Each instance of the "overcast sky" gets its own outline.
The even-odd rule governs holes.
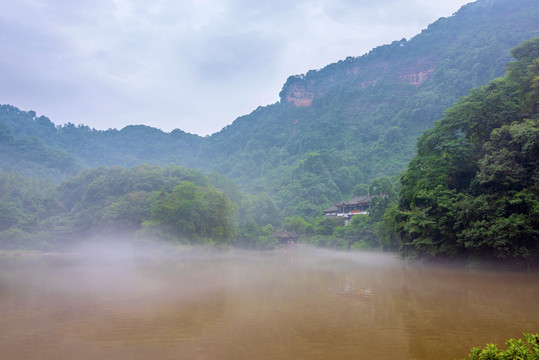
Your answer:
[[[409,39],[440,17],[450,16],[469,0],[181,0],[3,0],[0,15],[0,104],[11,104],[23,110],[34,110],[59,125],[65,123],[84,124],[97,129],[120,128],[132,124],[143,124],[170,131],[176,128],[201,135],[211,134],[258,107],[278,102],[278,94],[288,76],[305,73],[350,56],[360,56],[374,47],[405,38]]]

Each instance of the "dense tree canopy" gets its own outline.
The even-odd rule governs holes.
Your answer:
[[[170,193],[164,191],[158,194],[151,203],[151,215],[149,221],[145,222],[144,226],[152,229],[156,228],[161,237],[167,239],[176,238],[181,241],[202,243],[207,242],[215,242],[219,243],[231,241],[233,237],[233,211],[229,202],[225,195],[213,189],[196,185],[188,181],[183,181],[172,189]]]
[[[400,248],[405,255],[424,257],[453,257],[457,256],[532,259],[537,256],[537,187],[539,68],[537,39],[529,41],[512,51],[515,61],[508,66],[507,76],[470,92],[467,97],[457,102],[468,90],[501,75],[512,46],[539,34],[539,10],[535,0],[480,0],[462,7],[454,16],[437,20],[419,35],[376,48],[361,57],[353,57],[288,79],[277,103],[256,109],[213,135],[204,138],[177,130],[168,133],[141,125],[103,131],[69,123],[57,127],[48,118],[7,105],[0,105],[0,245],[4,247],[40,247],[65,245],[77,237],[85,238],[106,232],[122,232],[192,243],[215,242],[229,243],[235,233],[237,244],[257,248],[275,247],[274,229],[283,227],[318,244],[346,249]],[[341,220],[322,218],[321,210],[341,200],[368,193],[371,197],[369,215],[357,215],[346,227]],[[408,166],[400,185],[393,181]]]
[[[486,86],[475,90],[446,112],[445,117],[422,135],[417,143],[418,153],[402,177],[402,189],[397,210],[393,209],[393,224],[402,240],[403,254],[424,257],[446,257],[465,256],[477,258],[515,258],[535,262],[539,257],[539,121],[537,87],[539,76],[539,37],[524,43],[511,52],[516,60],[508,66],[509,73],[502,79],[495,80]]]
[[[150,237],[173,242],[188,243],[229,243],[234,237],[235,207],[225,194],[211,186],[206,176],[198,171],[176,166],[161,168],[157,166],[143,165],[128,169],[118,167],[87,170],[57,185],[33,179],[28,179],[12,174],[0,175],[0,186],[3,196],[0,202],[0,248],[57,248],[71,245],[79,241],[102,235],[134,235],[144,239]]]
[[[471,88],[481,85],[502,74],[504,66],[509,60],[509,49],[528,39],[539,35],[539,10],[535,0],[479,0],[463,7],[453,16],[439,19],[413,38],[400,40],[376,48],[362,56],[348,58],[302,75],[291,76],[283,87],[279,102],[256,109],[211,136],[201,137],[178,130],[168,133],[147,126],[133,125],[120,130],[112,129],[103,131],[72,123],[56,126],[47,118],[32,111],[21,111],[11,106],[0,106],[0,164],[5,172],[15,171],[26,176],[47,177],[60,181],[88,168],[119,166],[128,168],[145,163],[163,166],[174,164],[209,172],[217,172],[237,183],[243,191],[252,194],[266,192],[287,216],[313,217],[333,202],[349,197],[357,184],[368,184],[375,178],[398,175],[415,154],[415,139]],[[292,100],[303,97],[313,100],[300,107]]]

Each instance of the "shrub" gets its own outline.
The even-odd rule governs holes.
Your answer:
[[[524,339],[511,339],[506,342],[507,350],[499,350],[495,344],[487,344],[483,350],[479,347],[474,347],[469,355],[469,360],[535,360],[539,359],[539,334],[535,334],[523,333]]]

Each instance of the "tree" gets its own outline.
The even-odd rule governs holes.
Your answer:
[[[534,360],[539,359],[539,334],[535,334],[523,333],[523,339],[511,339],[507,340],[506,345],[507,349],[503,350],[498,349],[495,344],[488,344],[482,349],[479,347],[474,347],[469,355],[469,360]]]
[[[406,255],[424,257],[446,257],[465,256],[469,258],[510,259],[518,262],[531,263],[539,260],[539,125],[537,107],[530,105],[538,72],[534,65],[539,58],[539,37],[526,42],[513,51],[517,60],[508,66],[509,71],[505,78],[492,81],[489,85],[475,90],[446,112],[446,116],[431,129],[424,132],[418,140],[418,152],[401,179],[402,187],[397,208],[391,208],[384,221],[396,231],[401,239],[400,249]]]
[[[171,193],[161,192],[158,199],[151,209],[151,218],[144,226],[159,230],[163,237],[186,243],[227,243],[231,241],[234,235],[233,220],[233,210],[225,195],[213,189],[195,185],[191,182],[185,181],[174,187]]]

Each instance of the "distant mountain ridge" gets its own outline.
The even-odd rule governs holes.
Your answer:
[[[281,101],[291,102],[298,106],[309,106],[315,98],[323,96],[329,88],[339,83],[349,81],[354,82],[357,89],[373,86],[383,78],[391,78],[404,84],[419,85],[434,77],[442,61],[452,62],[447,55],[460,49],[470,47],[466,42],[476,45],[485,33],[493,40],[501,41],[500,47],[513,46],[516,34],[507,37],[494,35],[493,32],[508,24],[512,25],[512,32],[527,32],[536,28],[537,4],[532,1],[513,1],[483,0],[463,6],[453,17],[441,18],[410,40],[402,39],[391,44],[378,47],[363,56],[351,57],[327,66],[319,71],[311,70],[306,75],[290,76],[280,95]],[[470,40],[469,36],[463,37],[465,30],[477,30],[473,34],[477,41]],[[529,17],[523,18],[521,11],[526,8],[531,9]],[[505,65],[504,61],[499,65]]]
[[[536,0],[480,0],[464,6],[451,17],[439,19],[409,41],[404,39],[376,48],[361,57],[351,57],[317,70],[289,77],[280,93],[280,101],[238,118],[231,124],[211,136],[201,137],[178,130],[168,133],[145,126],[129,126],[121,130],[100,131],[71,124],[57,127],[49,119],[8,106],[0,106],[0,144],[4,154],[20,154],[17,162],[0,154],[0,163],[4,171],[18,171],[28,175],[51,176],[61,179],[83,168],[119,165],[127,167],[142,163],[183,165],[208,171],[216,171],[234,180],[248,192],[268,191],[284,212],[314,215],[320,208],[350,195],[355,185],[370,182],[374,177],[398,175],[414,155],[416,138],[442,116],[443,112],[471,89],[502,75],[505,65],[510,59],[509,50],[525,40],[539,36],[539,7]],[[48,148],[49,164],[63,158],[65,166],[49,166],[31,155]],[[19,161],[26,151],[29,156],[23,162]]]

